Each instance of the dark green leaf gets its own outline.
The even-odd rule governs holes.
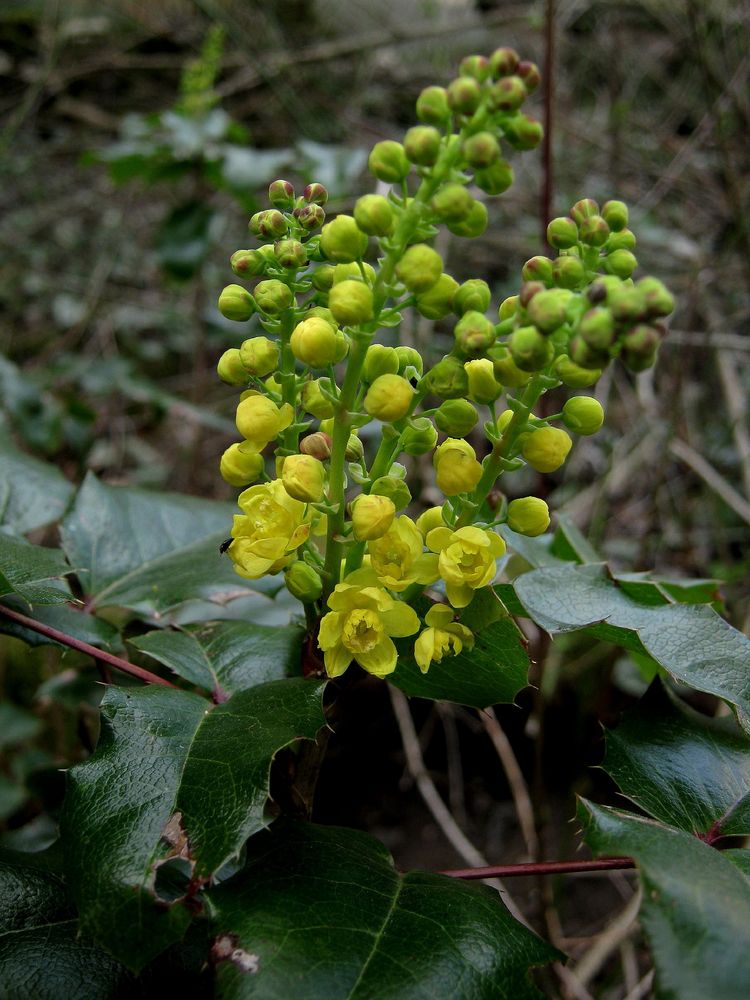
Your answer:
[[[528,980],[528,967],[556,959],[557,952],[513,919],[493,890],[424,872],[397,873],[386,849],[372,837],[358,831],[290,823],[257,836],[248,846],[247,865],[241,874],[210,893],[219,933],[213,951],[218,960],[218,997],[228,1000],[276,1000],[297,997],[307,1000],[426,1000],[438,997],[453,1000],[520,1000],[541,996]]]
[[[526,639],[491,588],[484,588],[478,592],[471,603],[461,616],[461,622],[475,633],[475,645],[472,651],[465,650],[456,657],[446,657],[440,662],[433,662],[426,674],[422,674],[412,655],[413,639],[409,643],[389,681],[409,695],[436,700],[444,700],[479,708],[499,703],[513,702],[518,692],[527,685],[529,662]],[[414,606],[422,617],[431,604],[423,599]]]
[[[23,534],[56,521],[61,517],[73,492],[73,487],[55,467],[16,450],[3,434],[0,438],[0,523],[15,533]]]
[[[8,818],[18,811],[28,798],[28,793],[22,785],[0,773],[0,821]]]
[[[27,741],[37,735],[42,727],[41,721],[34,715],[8,702],[2,702],[0,706],[0,749]]]
[[[603,766],[630,799],[658,819],[688,832],[710,833],[717,835],[750,835],[750,743],[730,718],[716,719],[701,715],[670,695],[657,682],[615,730],[607,733],[607,750]]]
[[[47,604],[65,602],[70,599],[70,591],[62,578],[71,571],[61,550],[32,545],[23,539],[0,532],[0,595],[17,594],[30,604]]]
[[[558,515],[558,523],[552,539],[550,550],[551,554],[564,561],[580,563],[595,563],[601,561],[601,557],[571,520],[563,515]]]
[[[565,564],[565,560],[552,553],[551,548],[553,539],[550,533],[535,537],[531,537],[513,532],[506,524],[499,526],[499,532],[507,543],[508,548],[518,555],[526,563],[533,568],[545,566],[557,566]]]
[[[205,259],[211,244],[211,226],[215,216],[214,211],[203,201],[192,201],[174,208],[163,221],[158,234],[156,244],[157,257],[162,267],[172,276],[182,279],[188,279],[194,275]]]
[[[102,704],[102,737],[95,755],[69,772],[69,789],[63,810],[62,831],[72,888],[78,904],[82,927],[100,940],[127,965],[136,970],[183,935],[192,917],[185,900],[166,905],[155,900],[156,867],[169,857],[186,857],[196,876],[209,876],[240,850],[246,838],[263,827],[270,766],[276,751],[299,738],[313,738],[324,722],[321,707],[322,684],[298,678],[264,684],[234,695],[229,702],[214,706],[198,695],[160,687],[125,690],[110,687]]]
[[[723,856],[727,858],[734,864],[750,879],[750,849],[732,849],[722,852]]]
[[[747,1000],[750,977],[750,949],[747,944],[750,925],[750,883],[727,858],[692,835],[664,827],[653,821],[583,801],[578,814],[584,825],[586,840],[597,855],[628,855],[635,858],[641,877],[643,894],[641,918],[651,948],[656,969],[656,997],[674,1000]]]

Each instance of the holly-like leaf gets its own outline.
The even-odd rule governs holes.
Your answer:
[[[62,515],[72,495],[73,487],[57,468],[15,449],[5,435],[0,435],[0,524],[14,533],[23,534],[57,521]]]
[[[0,532],[0,597],[15,593],[30,604],[50,604],[69,601],[70,592],[62,577],[71,570],[60,550],[31,545],[23,539]]]
[[[471,629],[476,639],[473,650],[464,649],[457,657],[446,656],[441,662],[432,662],[426,674],[422,674],[412,655],[414,637],[403,648],[396,670],[388,679],[408,695],[435,700],[444,700],[478,708],[500,703],[513,702],[517,694],[528,682],[529,659],[526,639],[491,587],[479,591],[461,616],[461,623]],[[414,605],[422,618],[430,606],[430,602],[423,600]]]
[[[61,825],[70,882],[84,930],[96,937],[130,968],[137,970],[184,934],[192,915],[190,898],[157,900],[156,877],[160,863],[171,857],[185,860],[197,886],[239,852],[246,839],[263,827],[271,760],[279,750],[299,738],[313,738],[323,723],[320,683],[299,678],[267,683],[236,694],[229,701],[215,706],[196,694],[155,686],[143,689],[109,689],[102,703],[102,738],[94,756],[71,770]]]
[[[300,675],[301,650],[305,631],[297,626],[271,627],[245,622],[216,622],[180,631],[158,630],[132,640],[132,645],[147,653],[185,679],[207,691],[221,691],[231,694],[265,682]]]
[[[750,741],[729,718],[714,719],[701,715],[665,692],[657,681],[635,709],[628,713],[618,727],[607,734],[607,749],[603,767],[631,800],[658,819],[687,832],[709,834],[713,837],[750,834]]]
[[[656,972],[656,998],[687,1000],[746,1000],[750,981],[750,948],[747,941],[750,924],[750,882],[733,862],[691,834],[662,826],[657,822],[583,801],[578,814],[584,826],[586,840],[597,855],[633,856],[640,873],[643,891],[640,915],[652,951]]]
[[[359,831],[286,823],[258,836],[248,846],[248,860],[242,873],[209,893],[218,932],[212,951],[217,962],[218,996],[224,1000],[274,1000],[297,997],[307,1000],[423,1000],[441,996],[453,1000],[523,1000],[541,996],[528,980],[529,967],[559,958],[558,953],[515,920],[493,890],[425,872],[397,873],[386,849],[373,838]]]
[[[538,625],[553,634],[585,629],[588,634],[639,653],[645,653],[676,678],[693,687],[725,699],[736,706],[743,727],[750,729],[750,640],[727,623],[708,605],[665,603],[641,603],[626,593],[626,587],[613,580],[603,565],[567,565],[540,569],[524,574],[514,581],[515,592],[526,612]]]

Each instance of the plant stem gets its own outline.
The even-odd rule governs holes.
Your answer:
[[[506,878],[539,875],[571,874],[602,871],[631,869],[635,867],[634,859],[627,857],[616,857],[590,860],[525,863],[439,871],[441,875],[469,880],[496,877]]]

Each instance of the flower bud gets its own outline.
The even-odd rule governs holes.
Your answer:
[[[285,269],[296,270],[304,267],[307,263],[307,253],[304,246],[300,241],[292,239],[284,239],[286,240],[277,241],[274,246],[274,252],[279,265]]]
[[[468,312],[474,312],[485,313],[490,304],[491,294],[488,284],[481,279],[469,279],[461,284],[454,295],[453,304],[453,309],[457,314],[462,315]]]
[[[304,364],[314,368],[323,368],[339,361],[345,356],[347,349],[347,341],[343,334],[321,317],[311,317],[297,324],[292,333],[290,340],[290,346],[295,357]]]
[[[527,310],[529,318],[534,325],[544,334],[550,334],[565,322],[566,307],[570,296],[570,292],[555,289],[542,291],[535,295],[528,305]]]
[[[293,185],[288,181],[281,179],[273,181],[269,186],[268,193],[268,200],[275,208],[282,209],[288,209],[292,207],[295,199],[295,191]]]
[[[449,354],[431,368],[425,377],[429,392],[444,399],[453,399],[465,397],[468,391],[468,376],[460,359]]]
[[[258,446],[256,450],[272,440],[293,421],[294,413],[292,407],[284,403],[280,408],[268,397],[259,394],[243,395],[237,407],[236,416],[236,426],[241,435]]]
[[[258,213],[258,217],[256,224],[258,230],[257,235],[269,239],[276,239],[286,235],[288,227],[287,221],[283,214],[277,210],[268,210]]]
[[[375,379],[364,398],[364,410],[375,418],[388,423],[400,420],[407,415],[411,407],[414,394],[414,389],[408,381],[395,374],[384,374]]]
[[[623,229],[616,232],[610,232],[610,235],[605,246],[606,250],[610,253],[620,249],[632,251],[636,245],[636,238],[630,229]]]
[[[518,313],[520,303],[518,295],[508,297],[502,301],[498,308],[498,317],[501,322],[514,316]]]
[[[396,375],[399,371],[400,364],[397,349],[380,344],[371,344],[367,350],[361,376],[362,382],[369,385],[382,375],[389,374]]]
[[[361,494],[353,501],[351,508],[352,525],[354,537],[359,541],[368,541],[380,538],[388,531],[395,517],[396,507],[392,500],[385,496]]]
[[[450,399],[443,402],[434,415],[435,423],[440,431],[454,438],[462,438],[467,436],[477,423],[478,415],[473,405],[467,399]]]
[[[469,386],[469,395],[471,399],[480,404],[488,405],[495,401],[503,392],[503,386],[495,380],[492,361],[487,358],[483,358],[466,362],[465,367],[468,376]]]
[[[583,338],[581,335],[576,333],[570,340],[568,347],[569,356],[576,365],[589,369],[598,368],[602,368],[608,363],[610,359],[608,351],[591,347]]]
[[[345,458],[347,462],[360,462],[364,456],[364,447],[356,432],[350,434],[345,451]]]
[[[420,314],[428,319],[437,320],[446,317],[452,310],[454,296],[459,286],[457,281],[451,276],[444,273],[439,278],[437,282],[425,292],[416,296],[415,305]]]
[[[249,486],[258,479],[264,470],[265,465],[263,457],[252,443],[248,442],[231,444],[223,453],[220,460],[220,473],[223,479],[231,485],[237,487]]]
[[[304,455],[308,455],[322,462],[330,458],[331,454],[332,442],[331,437],[327,434],[320,431],[308,435],[303,438],[300,443],[300,452]]]
[[[624,202],[616,200],[609,200],[602,206],[601,215],[607,223],[611,231],[618,232],[624,229],[628,224],[628,210],[627,206]]]
[[[249,292],[241,286],[236,284],[230,284],[223,289],[218,300],[218,309],[226,319],[242,322],[248,320],[255,311],[255,302]]]
[[[433,450],[437,444],[438,436],[437,431],[428,417],[411,418],[406,429],[401,436],[401,446],[406,454],[414,456],[425,454]]]
[[[541,75],[537,65],[531,61],[525,60],[519,63],[516,69],[516,73],[523,81],[528,94],[532,94],[538,87],[541,81]]]
[[[459,221],[467,217],[473,208],[474,200],[463,185],[456,183],[449,183],[440,188],[434,196],[431,203],[433,211],[441,221]]]
[[[526,372],[535,372],[539,371],[548,365],[554,356],[554,350],[550,341],[533,326],[525,326],[516,329],[511,336],[509,344],[512,357],[517,367]]]
[[[647,310],[644,297],[638,287],[621,286],[613,289],[607,294],[607,302],[616,323],[631,324],[647,316]]]
[[[373,307],[374,303],[372,290],[360,280],[349,279],[334,285],[330,292],[328,305],[336,320],[343,325],[350,326],[368,322],[373,319]]]
[[[500,158],[500,147],[494,135],[487,131],[482,131],[471,136],[464,141],[462,148],[463,156],[470,167],[480,169],[489,167]]]
[[[320,387],[320,380],[310,380],[304,384],[301,396],[302,405],[304,409],[318,419],[324,419],[332,417],[335,411],[333,403],[322,394]]]
[[[541,292],[545,291],[545,287],[543,283],[539,281],[530,281],[522,284],[519,293],[518,300],[521,307],[527,308],[533,297]]]
[[[495,50],[489,57],[489,64],[491,75],[496,78],[510,75],[514,73],[519,63],[519,58],[518,54],[514,49],[507,47],[502,47]]]
[[[303,191],[303,197],[305,201],[311,204],[316,204],[322,206],[326,204],[328,199],[328,191],[321,183],[314,182],[307,185]]]
[[[566,401],[562,411],[564,424],[571,430],[581,435],[592,435],[600,429],[604,421],[604,411],[599,401],[592,397],[586,396],[574,396]]]
[[[262,335],[244,341],[241,345],[239,351],[241,363],[248,374],[260,377],[264,377],[277,369],[279,360],[279,348],[277,344]]]
[[[396,274],[400,281],[411,291],[418,294],[426,291],[438,281],[442,272],[442,258],[434,249],[424,244],[416,244],[409,247],[395,267]]]
[[[269,316],[276,316],[291,306],[294,301],[294,294],[286,284],[276,279],[268,279],[258,283],[255,288],[255,300],[259,310]]]
[[[488,211],[485,205],[481,202],[475,200],[468,215],[458,221],[448,220],[446,224],[451,233],[458,236],[468,238],[476,238],[484,233],[488,224]]]
[[[561,355],[555,361],[555,372],[560,380],[570,388],[583,388],[593,385],[601,375],[601,369],[588,369],[576,364],[566,355]]]
[[[673,296],[662,282],[652,277],[647,277],[640,280],[635,287],[645,304],[648,317],[664,317],[668,315],[674,310],[675,302]]]
[[[555,471],[562,466],[572,446],[572,440],[566,432],[560,429],[551,427],[542,427],[530,433],[523,442],[522,453],[527,462],[538,472],[547,473]]]
[[[552,275],[554,284],[562,288],[573,290],[579,289],[586,279],[586,268],[578,256],[558,256],[552,264]]]
[[[587,311],[580,321],[577,332],[592,349],[603,351],[607,351],[614,341],[614,321],[611,311],[604,307],[598,306]]]
[[[360,269],[360,262],[349,262],[335,264],[333,275],[333,286],[350,279],[362,281],[362,272]],[[365,274],[366,284],[372,287],[376,279],[376,274],[374,268],[366,262],[361,264]]]
[[[299,225],[304,229],[311,232],[321,226],[324,222],[326,217],[325,212],[321,206],[317,204],[308,204],[294,209],[293,214]]]
[[[454,112],[463,115],[472,115],[478,108],[481,102],[482,90],[480,83],[472,77],[458,77],[451,82],[447,89],[447,98],[449,106]]]
[[[420,121],[433,125],[442,125],[450,114],[450,108],[448,104],[447,92],[444,88],[437,86],[429,86],[421,91],[416,103],[416,113]]]
[[[434,506],[424,511],[416,520],[416,525],[423,538],[426,538],[427,534],[436,528],[445,526],[445,522],[443,518],[443,506]]]
[[[314,288],[319,291],[328,291],[332,287],[334,279],[334,266],[327,264],[321,264],[311,273],[311,280]]]
[[[454,331],[455,350],[464,358],[478,358],[485,354],[494,343],[496,338],[495,326],[484,314],[477,311],[470,311],[463,314],[456,325]]]
[[[367,250],[368,240],[367,234],[362,232],[357,225],[353,217],[346,215],[339,215],[333,221],[328,223],[323,227],[321,235],[321,248],[326,257],[330,260],[343,263],[355,261],[361,258]]]
[[[581,242],[593,247],[601,247],[606,243],[610,233],[609,227],[603,218],[597,214],[583,219],[579,225],[579,235]]]
[[[482,191],[491,196],[496,196],[502,194],[513,184],[514,174],[512,166],[505,159],[499,159],[488,168],[476,171],[474,175],[474,182]]]
[[[476,486],[482,474],[481,464],[477,461],[475,451],[465,440],[449,438],[436,449],[433,458],[438,488],[447,496],[451,496],[472,491]]]
[[[659,331],[652,326],[645,324],[638,324],[625,334],[622,340],[623,350],[634,356],[636,355],[647,358],[652,358],[660,342]]]
[[[606,271],[611,274],[623,279],[629,278],[637,267],[638,263],[637,259],[633,253],[628,250],[620,249],[608,254],[604,259],[603,264]]]
[[[230,265],[234,273],[239,277],[248,278],[263,273],[267,262],[266,257],[258,250],[238,250],[230,257]]]
[[[522,276],[525,281],[540,281],[549,287],[553,282],[553,264],[551,260],[545,256],[534,256],[525,262],[522,269]]]
[[[371,495],[376,495],[385,497],[391,500],[396,510],[401,510],[408,506],[412,498],[408,486],[404,480],[393,476],[383,476],[374,481],[371,487]]]
[[[322,580],[317,571],[300,559],[296,559],[285,571],[284,578],[287,590],[297,599],[304,603],[312,603],[318,600],[322,594]]]
[[[542,141],[544,134],[543,126],[539,121],[523,114],[518,114],[506,122],[505,129],[505,139],[514,149],[522,151],[535,149]]]
[[[411,165],[401,144],[392,140],[386,140],[376,143],[369,156],[368,166],[371,173],[378,179],[387,183],[399,183],[405,179],[411,170]]]
[[[575,246],[579,240],[578,228],[575,221],[571,218],[565,217],[559,217],[554,219],[548,224],[547,231],[547,240],[550,245],[557,249],[566,249]]]
[[[441,139],[441,134],[435,127],[428,125],[421,125],[410,128],[406,133],[404,139],[404,150],[409,160],[413,163],[420,166],[433,166],[436,162],[440,153]]]
[[[245,368],[241,359],[240,350],[232,348],[225,351],[221,356],[217,364],[217,374],[221,380],[230,385],[246,385],[250,374]]]
[[[316,318],[325,320],[332,328],[337,329],[337,323],[330,309],[322,306],[316,306],[309,309],[308,310],[305,315],[305,319]]]
[[[386,198],[381,195],[369,194],[359,198],[354,207],[354,218],[358,228],[368,235],[380,237],[389,235],[393,231],[394,219],[392,207]]]
[[[472,54],[463,58],[459,67],[459,72],[461,76],[465,76],[472,77],[480,81],[486,79],[490,71],[489,60],[484,56],[476,54]]]
[[[497,381],[510,388],[520,387],[527,384],[531,375],[517,366],[508,348],[504,345],[490,349],[489,356],[493,363],[494,374]]]
[[[492,86],[489,92],[490,105],[496,110],[509,112],[518,110],[528,95],[527,89],[522,79],[517,75],[500,77]]]
[[[325,469],[322,463],[316,458],[308,454],[287,455],[282,462],[281,477],[284,488],[289,496],[304,503],[319,502],[323,497],[325,482]]]
[[[545,501],[536,497],[526,497],[511,501],[508,506],[507,519],[508,526],[515,532],[526,536],[535,537],[544,533],[548,528],[550,521],[549,510]]]
[[[421,377],[423,370],[423,363],[422,358],[418,351],[414,348],[403,346],[399,346],[395,348],[399,363],[398,374],[403,376],[409,367],[414,368],[418,376]]]
[[[266,390],[270,394],[274,394],[277,396],[281,396],[282,392],[282,387],[273,374],[264,380],[263,384]]]

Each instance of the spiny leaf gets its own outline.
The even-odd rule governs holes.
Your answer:
[[[62,577],[71,570],[60,550],[31,545],[23,539],[8,535],[0,531],[0,595],[17,594],[30,604],[49,604],[67,602],[70,598],[70,592]]]

